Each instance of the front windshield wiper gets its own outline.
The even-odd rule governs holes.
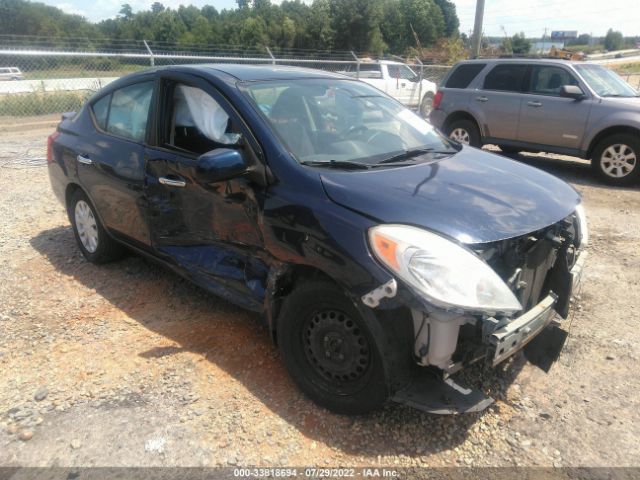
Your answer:
[[[372,166],[362,163],[349,161],[335,160],[316,160],[312,161],[303,161],[299,163],[309,166],[318,166],[330,168],[359,169],[368,169]]]
[[[379,162],[375,165],[387,164],[390,163],[394,163],[403,160],[408,159],[425,154],[453,155],[458,151],[454,150],[437,150],[433,148],[417,148],[415,149],[410,149],[398,154],[394,155]]]

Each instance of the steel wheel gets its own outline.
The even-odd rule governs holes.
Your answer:
[[[629,146],[625,144],[616,143],[616,144],[611,145],[603,151],[600,160],[600,162],[603,173],[613,178],[619,179],[627,176],[636,168],[637,162],[637,156],[635,151]]]
[[[90,253],[96,252],[98,245],[98,228],[96,220],[90,206],[84,200],[80,200],[76,203],[74,213],[75,219],[75,223],[79,238],[84,248]]]
[[[335,310],[323,310],[315,313],[305,324],[302,330],[305,354],[310,364],[319,376],[336,387],[344,387],[358,381],[366,375],[371,363],[371,352],[366,338],[355,322],[345,313]]]
[[[450,133],[449,138],[462,144],[469,145],[471,141],[470,135],[468,131],[462,128],[454,128]]]

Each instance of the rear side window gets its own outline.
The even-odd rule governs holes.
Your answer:
[[[122,137],[141,142],[145,137],[149,108],[153,91],[154,81],[149,81],[128,86],[113,92],[107,120],[107,124],[106,131]]]
[[[484,83],[484,89],[491,90],[514,92],[522,92],[528,67],[525,65],[498,65],[489,72],[486,77]]]
[[[360,64],[359,68],[360,78],[381,79],[382,77],[381,68],[379,64]],[[358,67],[353,67],[356,68]]]
[[[108,95],[95,102],[92,106],[93,113],[95,118],[98,125],[102,130],[106,130],[106,126],[109,109],[110,99],[111,101],[111,95]]]
[[[452,73],[445,85],[446,88],[454,88],[463,89],[468,87],[469,85],[478,74],[487,64],[481,64],[473,63],[471,64],[463,64],[457,67]]]

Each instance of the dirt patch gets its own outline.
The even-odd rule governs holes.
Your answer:
[[[51,192],[45,167],[0,168],[0,371],[0,465],[122,466],[133,465],[213,466],[218,465],[465,465],[488,466],[524,465],[589,466],[636,465],[640,456],[640,411],[638,403],[640,357],[637,321],[640,305],[640,189],[612,189],[595,182],[587,163],[546,154],[513,157],[566,179],[584,195],[592,239],[583,285],[573,316],[551,333],[546,346],[565,343],[559,358],[544,371],[521,354],[495,371],[474,370],[466,375],[499,400],[482,414],[440,417],[393,405],[373,415],[352,418],[331,414],[308,401],[290,381],[260,319],[206,293],[173,274],[132,255],[119,262],[102,266],[91,265],[81,257],[64,211]],[[43,142],[49,131],[0,137],[0,157]]]

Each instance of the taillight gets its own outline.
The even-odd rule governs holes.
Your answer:
[[[438,109],[440,105],[444,95],[442,91],[438,91],[434,97],[432,104],[432,108],[434,109]]]
[[[54,163],[53,144],[56,139],[60,134],[57,130],[56,132],[55,132],[48,136],[47,141],[47,162],[50,163]]]

